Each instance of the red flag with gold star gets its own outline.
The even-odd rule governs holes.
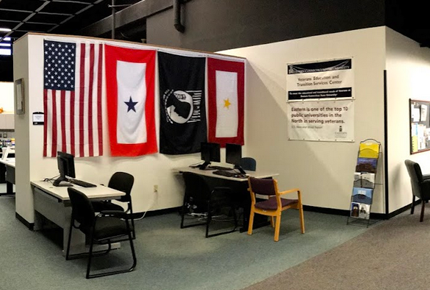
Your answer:
[[[244,145],[244,74],[245,62],[241,62],[224,60],[213,58],[208,58],[208,102],[209,132],[208,141],[221,144],[224,148],[226,143],[230,143]]]

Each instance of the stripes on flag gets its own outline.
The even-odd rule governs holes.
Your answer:
[[[85,42],[81,43],[61,42],[44,40],[44,140],[43,157],[55,157],[58,151],[66,152],[78,157],[99,156],[103,155],[102,118],[102,57],[103,51],[102,44],[89,43]]]

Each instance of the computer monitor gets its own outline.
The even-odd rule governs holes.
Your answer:
[[[56,186],[61,186],[61,181],[68,181],[67,177],[71,178],[75,178],[75,174],[74,157],[73,155],[63,152],[58,151],[57,154],[57,162],[58,168],[60,175],[54,182],[53,185]]]
[[[241,145],[237,144],[231,144],[227,143],[226,146],[226,163],[233,164],[235,169],[238,169],[242,174],[246,174],[246,173],[241,166],[242,151],[240,150],[242,149]]]
[[[220,162],[220,144],[216,143],[202,142],[201,145],[201,159],[205,162],[198,167],[203,170],[212,162],[210,161],[216,162]]]

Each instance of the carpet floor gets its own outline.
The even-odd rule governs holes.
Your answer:
[[[234,290],[242,289],[304,262],[309,259],[326,252],[366,232],[366,227],[346,226],[346,217],[310,212],[305,212],[306,234],[301,234],[297,209],[286,211],[282,218],[280,242],[273,242],[273,229],[269,226],[256,229],[251,237],[238,231],[233,233],[206,239],[204,235],[205,230],[203,226],[184,229],[179,229],[180,217],[177,213],[146,217],[136,222],[136,235],[135,245],[138,261],[136,270],[130,273],[88,280],[84,279],[87,259],[65,260],[61,252],[62,238],[62,230],[32,231],[15,218],[15,196],[0,196],[0,290],[11,290],[90,289],[94,290],[139,289],[185,290],[212,289]],[[93,262],[100,267],[131,263],[128,243],[123,242],[120,249],[98,258]]]
[[[408,211],[382,223],[372,226],[368,231],[349,241],[324,253],[251,286],[245,290],[308,289],[328,289],[332,290],[341,289],[379,290],[388,289],[429,289],[428,274],[426,270],[430,260],[430,252],[427,252],[427,247],[430,243],[430,216],[427,215],[422,223],[419,222],[419,214],[410,215]],[[426,212],[430,212],[430,205],[427,204]]]

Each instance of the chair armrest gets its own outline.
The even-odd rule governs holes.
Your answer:
[[[120,218],[129,219],[129,214],[123,211],[113,210],[104,210],[100,212],[101,217],[102,216],[112,216]]]
[[[425,174],[427,175],[423,175],[423,180],[425,180],[430,179],[430,174]]]
[[[280,196],[281,195],[292,193],[300,193],[300,189],[296,188],[292,188],[294,189],[291,189],[284,191],[279,192]]]

